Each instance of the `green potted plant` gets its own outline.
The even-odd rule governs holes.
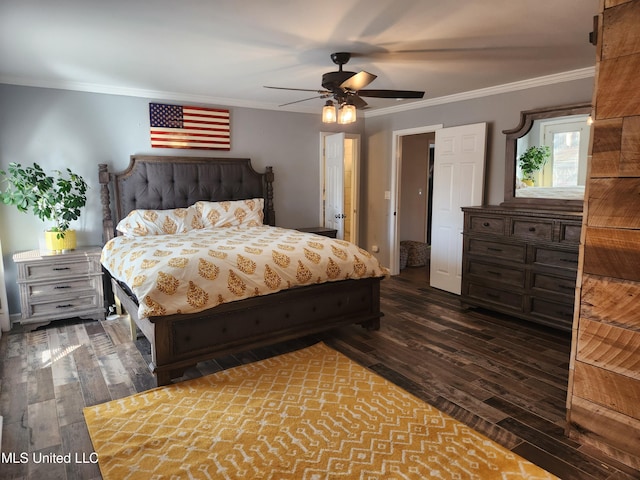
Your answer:
[[[523,175],[522,181],[531,187],[534,183],[533,174],[542,168],[551,154],[550,147],[545,145],[546,146],[533,146],[528,148],[519,158],[519,163],[520,169]]]
[[[48,175],[37,163],[24,167],[20,164],[11,162],[6,171],[0,171],[0,198],[4,204],[16,206],[19,211],[24,212],[30,211],[43,221],[53,222],[53,226],[45,232],[45,240],[48,249],[55,251],[70,250],[76,248],[76,238],[75,231],[70,229],[70,222],[79,218],[82,209],[86,204],[86,196],[87,184],[81,176],[73,172],[68,167],[64,171],[54,170],[52,175]]]

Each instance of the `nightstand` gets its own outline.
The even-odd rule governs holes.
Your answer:
[[[19,252],[13,255],[13,259],[17,266],[22,318],[20,323],[30,329],[47,324],[54,320],[76,317],[100,320],[105,318],[103,291],[102,270],[100,262],[101,247],[80,247],[72,251],[58,254],[37,250]]]
[[[312,233],[324,236],[331,238],[336,238],[338,230],[324,227],[305,227],[303,228],[296,228],[296,230],[303,232]]]

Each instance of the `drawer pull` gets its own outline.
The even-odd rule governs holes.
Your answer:
[[[535,232],[536,228],[534,227],[529,227],[528,231],[529,230],[531,232]]]
[[[492,274],[492,275],[500,277],[501,275],[501,273],[500,272],[492,271],[487,271],[487,273]]]
[[[69,285],[58,285],[53,288],[55,289],[66,289],[73,288]]]
[[[484,222],[483,225],[485,227],[489,227],[490,225],[490,223],[488,222]]]
[[[502,252],[502,249],[493,247],[487,247],[487,250],[497,252]]]
[[[57,271],[70,270],[70,267],[53,267],[52,270]]]
[[[75,306],[72,304],[65,304],[61,305],[57,305],[56,308],[69,308]]]
[[[487,297],[495,299],[499,299],[500,297],[499,295],[490,293],[486,293],[486,295]]]

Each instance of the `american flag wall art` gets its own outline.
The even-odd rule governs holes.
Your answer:
[[[153,103],[149,103],[150,121],[150,130],[151,148],[208,149],[230,150],[230,131],[229,110],[208,108],[192,106],[184,106]]]

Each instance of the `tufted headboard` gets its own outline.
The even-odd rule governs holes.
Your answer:
[[[273,207],[273,174],[272,167],[267,167],[264,174],[257,173],[251,166],[250,159],[133,155],[126,171],[110,173],[106,164],[99,164],[99,181],[101,185],[101,201],[103,209],[103,241],[107,241],[115,236],[115,225],[131,211],[135,209],[168,209],[186,207],[200,200],[211,201],[238,200],[264,197],[264,224],[275,225],[275,213]]]

